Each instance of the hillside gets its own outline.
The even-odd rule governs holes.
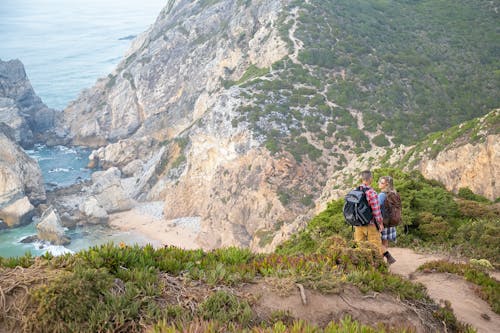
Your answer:
[[[441,182],[451,191],[457,193],[462,190],[469,189],[474,193],[484,196],[491,200],[497,200],[500,196],[500,186],[496,181],[500,175],[500,133],[500,110],[496,109],[486,115],[452,127],[446,130],[430,134],[426,138],[410,149],[407,154],[395,165],[408,169],[416,168],[422,172],[424,176]]]
[[[350,164],[362,156],[370,168],[388,151],[402,151],[428,134],[486,114],[498,106],[498,33],[495,29],[497,16],[494,3],[478,1],[336,1],[193,1],[169,1],[153,26],[135,40],[131,49],[115,71],[81,94],[58,118],[55,130],[48,142],[93,146],[92,163],[103,168],[118,167],[124,188],[134,187],[129,194],[132,200],[165,202],[165,218],[198,217],[203,221],[200,240],[206,248],[241,244],[254,249],[270,248],[302,226],[325,203],[340,193],[329,193],[348,184],[361,165]],[[346,178],[337,178],[341,171]]]
[[[438,255],[417,254],[407,249],[393,251],[399,260],[390,269],[370,244],[357,244],[350,240],[352,231],[344,222],[341,211],[342,200],[331,202],[326,210],[309,221],[305,229],[280,246],[275,253],[258,254],[242,248],[222,248],[210,251],[186,250],[170,246],[159,248],[107,244],[76,253],[55,257],[49,254],[40,257],[0,258],[0,328],[10,332],[96,332],[329,332],[475,332],[473,328],[457,320],[452,309],[458,309],[461,317],[480,328],[479,332],[487,332],[498,323],[500,310],[500,283],[491,276],[491,266],[500,267],[500,248],[491,246],[500,236],[499,205],[477,198],[473,200],[455,197],[436,182],[426,180],[416,172],[408,174],[394,169],[376,170],[376,176],[390,174],[397,180],[396,185],[402,196],[404,225],[398,227],[398,243],[440,251]],[[477,304],[472,311],[460,305],[460,295]],[[439,302],[441,298],[452,299],[453,303]]]

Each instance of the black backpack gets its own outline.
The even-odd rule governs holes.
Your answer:
[[[343,211],[344,217],[347,223],[352,226],[361,226],[368,225],[373,218],[372,209],[368,202],[366,195],[367,188],[361,186],[357,188],[350,191],[345,197],[345,202],[343,207]]]

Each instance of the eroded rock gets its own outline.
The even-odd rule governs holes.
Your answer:
[[[70,238],[65,235],[65,230],[62,225],[61,221],[57,212],[53,207],[49,207],[42,215],[39,222],[36,227],[38,239],[47,241],[55,245],[66,245],[70,243]]]

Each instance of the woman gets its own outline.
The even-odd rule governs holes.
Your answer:
[[[389,241],[396,242],[396,227],[385,227],[381,233],[381,237],[384,254],[384,256],[389,264],[392,264],[396,261],[389,252],[388,249],[389,245]],[[378,195],[379,203],[383,214],[384,213],[383,206],[388,192],[395,191],[393,183],[393,178],[389,176],[384,176],[379,179],[378,185],[381,191]]]

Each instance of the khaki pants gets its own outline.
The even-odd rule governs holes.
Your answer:
[[[367,241],[373,244],[378,248],[381,255],[383,255],[383,249],[381,239],[381,234],[377,228],[374,224],[368,224],[370,225],[354,227],[354,239],[356,242]]]

